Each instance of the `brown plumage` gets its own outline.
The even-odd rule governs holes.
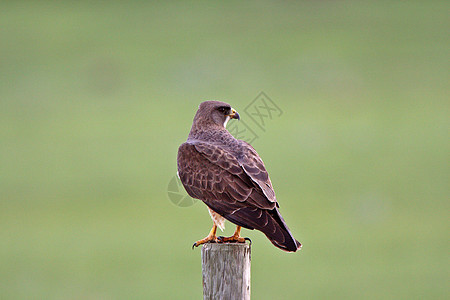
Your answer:
[[[275,246],[286,251],[294,252],[301,248],[301,244],[293,237],[279,211],[275,194],[269,177],[262,160],[252,146],[244,141],[235,139],[226,129],[226,124],[230,118],[239,119],[239,114],[227,103],[216,101],[207,101],[200,104],[199,108],[194,118],[192,127],[186,142],[179,147],[177,160],[179,177],[189,195],[194,198],[200,199],[209,207],[214,224],[213,229],[208,237],[195,243],[194,246],[210,241],[231,241],[244,242],[243,238],[239,237],[240,226],[251,230],[256,229],[262,231]],[[220,216],[237,225],[237,230],[232,237],[219,240],[215,235],[217,226],[221,227]]]

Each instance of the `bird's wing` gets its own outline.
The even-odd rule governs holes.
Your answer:
[[[224,216],[231,213],[235,210],[245,206],[263,209],[274,209],[275,203],[269,201],[259,187],[255,185],[234,156],[217,146],[202,142],[196,142],[195,144],[185,143],[181,145],[178,151],[178,171],[182,182],[190,196],[202,200],[215,211]]]
[[[232,164],[233,169],[241,168],[247,176],[239,176],[247,181],[250,179],[253,184],[252,185],[265,196],[266,201],[273,202],[278,206],[273,188],[267,171],[262,160],[259,156],[254,148],[249,144],[243,141],[243,150],[240,156],[237,158],[217,145],[205,143],[196,143],[195,148],[205,156],[209,160],[213,163],[217,164],[222,167],[228,167],[228,163]]]
[[[268,200],[272,202],[277,202],[276,197],[268,173],[262,160],[254,148],[248,143],[244,141],[241,141],[243,144],[245,150],[244,155],[239,158],[239,162],[242,167],[247,174],[261,189]]]
[[[249,163],[243,165],[232,155],[219,147],[212,144],[200,142],[193,144],[186,142],[179,147],[177,160],[179,177],[189,195],[201,200],[213,210],[235,224],[250,229],[256,229],[262,231],[275,246],[287,251],[296,251],[301,245],[292,235],[279,212],[275,202],[269,200],[245,169],[249,169],[258,181],[263,182],[264,177],[257,172],[253,164]],[[261,166],[256,163],[257,168],[261,170]]]

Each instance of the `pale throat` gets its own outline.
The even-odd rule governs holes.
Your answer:
[[[226,118],[223,124],[224,128],[226,128],[228,121],[232,118],[230,116],[226,116]]]

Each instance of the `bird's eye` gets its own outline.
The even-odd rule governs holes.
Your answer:
[[[229,111],[229,108],[225,107],[219,107],[218,109],[220,112],[225,114],[226,113]]]

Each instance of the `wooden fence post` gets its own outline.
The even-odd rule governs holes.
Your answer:
[[[203,293],[203,298],[207,300],[233,299],[240,299],[250,300],[250,272],[251,248],[249,244],[245,243],[208,243],[203,245],[201,253],[202,259]]]

